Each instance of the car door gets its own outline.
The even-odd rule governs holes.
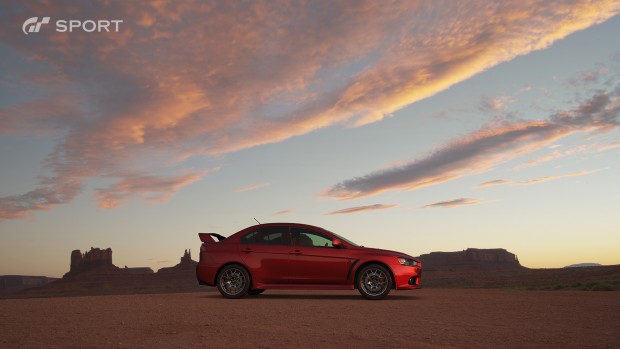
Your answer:
[[[347,283],[347,274],[351,261],[347,256],[347,250],[336,248],[332,245],[332,237],[321,232],[304,228],[291,227],[291,239],[293,244],[291,247],[292,256],[290,266],[290,282],[300,284],[343,284]]]
[[[265,284],[282,284],[287,282],[289,276],[290,240],[289,228],[286,226],[271,226],[257,229],[248,233],[241,238],[239,246],[239,252],[244,263],[248,267],[253,279],[254,284],[260,283]]]

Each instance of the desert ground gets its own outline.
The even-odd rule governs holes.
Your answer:
[[[394,291],[383,301],[366,301],[355,291],[267,291],[259,296],[235,300],[224,299],[215,291],[184,293],[14,299],[0,299],[0,348],[344,348],[499,348],[618,348],[620,344],[620,292],[546,291],[529,291],[490,289],[451,289],[431,288],[411,291]]]

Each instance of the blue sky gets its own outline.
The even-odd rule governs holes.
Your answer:
[[[620,236],[616,210],[620,205],[619,164],[620,144],[620,59],[618,2],[499,2],[492,4],[452,2],[399,2],[387,7],[357,1],[307,4],[178,2],[114,4],[2,3],[0,41],[0,274],[61,275],[68,270],[70,250],[112,247],[115,265],[164,267],[176,264],[185,248],[198,249],[197,231],[212,231],[229,235],[255,222],[294,221],[322,226],[363,245],[397,250],[414,255],[436,251],[502,247],[516,254],[525,267],[556,267],[583,262],[619,264]],[[118,33],[55,32],[55,19],[123,19]],[[23,34],[22,23],[32,16],[50,16],[52,21],[38,33]]]

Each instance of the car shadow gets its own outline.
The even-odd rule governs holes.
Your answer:
[[[333,295],[325,294],[284,294],[280,293],[276,294],[270,294],[266,292],[257,296],[247,296],[241,299],[243,300],[262,299],[266,300],[271,299],[289,299],[312,300],[354,300],[367,301],[360,294],[352,294],[348,295],[338,294]],[[417,300],[422,298],[417,296],[407,295],[391,294],[381,301],[388,301]],[[225,299],[219,294],[210,294],[201,296],[201,298],[218,298]]]

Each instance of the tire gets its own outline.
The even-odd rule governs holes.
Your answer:
[[[243,266],[236,264],[230,264],[219,271],[217,278],[217,288],[224,298],[242,298],[248,293],[251,283],[250,276],[247,270]]]
[[[358,290],[364,298],[371,300],[377,300],[385,298],[388,295],[392,288],[392,278],[390,272],[384,267],[378,264],[371,264],[364,267],[358,272],[357,285]]]
[[[248,293],[249,295],[254,296],[258,295],[264,292],[266,290],[264,289],[251,289],[253,290],[249,290]]]

